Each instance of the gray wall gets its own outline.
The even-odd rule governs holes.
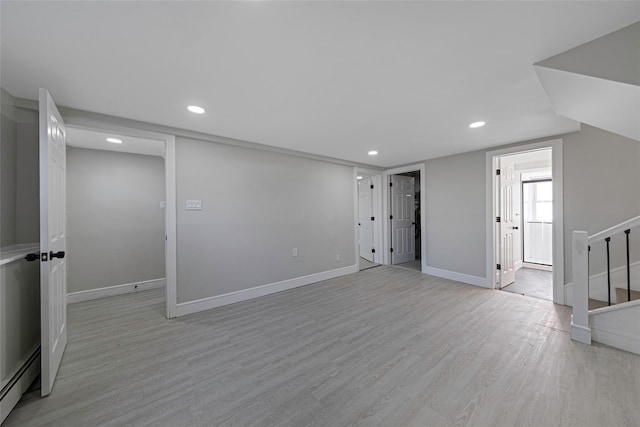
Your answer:
[[[16,196],[17,186],[16,182],[17,178],[16,174],[17,158],[17,126],[15,120],[7,116],[4,111],[1,116],[0,155],[0,246],[8,246],[16,243]]]
[[[160,209],[160,202],[165,199],[164,162],[160,157],[67,147],[67,194],[69,266],[68,271],[68,293],[162,278],[164,277],[164,259],[165,211]]]
[[[583,230],[592,234],[640,214],[640,143],[630,139],[582,124],[582,131],[563,136],[565,261],[565,283],[571,282],[571,234],[573,230]],[[426,161],[427,204],[426,209],[427,266],[486,278],[485,254],[486,250],[486,219],[485,156],[487,149]]]
[[[484,277],[486,268],[484,255],[485,251],[485,225],[486,219],[485,202],[485,152],[477,151],[426,161],[426,209],[422,209],[426,216],[426,262],[428,266],[475,276]]]
[[[565,283],[570,283],[572,279],[571,233],[575,230],[587,231],[590,235],[596,233],[640,214],[640,142],[589,126],[583,125],[581,131],[564,137],[564,172],[565,258]],[[602,273],[606,268],[606,249],[603,244],[592,245],[590,260],[590,274]],[[624,236],[612,236],[612,269],[626,262],[626,254]],[[632,262],[640,258],[640,229],[632,231]]]
[[[37,112],[29,111],[14,107],[14,99],[6,90],[0,89],[1,106],[0,141],[0,246],[6,246],[18,243],[33,243],[39,241],[39,155],[38,116]]]
[[[354,185],[353,168],[345,166],[273,153],[193,140],[178,138],[176,144],[177,168],[177,211],[178,303],[186,302],[343,267],[355,264],[354,220]],[[202,199],[203,211],[185,211],[186,200]],[[299,257],[291,257],[294,246],[299,249]],[[340,254],[340,262],[336,262],[336,254]]]
[[[37,112],[17,109],[17,132],[18,140],[17,155],[18,159],[17,178],[17,193],[16,214],[17,218],[16,225],[16,240],[20,243],[27,243],[40,242],[39,229],[39,125]]]

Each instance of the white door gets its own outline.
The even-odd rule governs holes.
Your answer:
[[[41,267],[41,396],[50,394],[67,343],[66,312],[66,177],[65,168],[66,164],[65,143],[66,129],[60,114],[47,90],[41,88],[39,96],[40,118],[40,227]]]
[[[414,201],[415,197],[414,188],[414,177],[398,175],[391,175],[391,184],[392,216],[391,220],[392,240],[392,247],[393,251],[391,254],[392,264],[398,264],[415,260],[415,208]]]
[[[358,181],[359,203],[359,245],[360,257],[374,263],[374,255],[373,250],[374,246],[373,231],[373,222],[371,218],[373,217],[373,188],[372,190],[373,180],[371,177],[365,177]]]
[[[515,188],[518,184],[515,172],[515,163],[508,157],[504,157],[500,159],[500,175],[498,176],[500,181],[500,221],[499,225],[500,231],[500,288],[507,286],[515,281],[515,241],[514,237],[515,233],[519,233],[519,222],[514,214],[514,198]]]

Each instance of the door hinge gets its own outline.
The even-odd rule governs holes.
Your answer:
[[[371,252],[373,253],[377,252],[375,250],[375,248],[372,248]]]
[[[394,252],[393,248],[390,248],[390,252],[393,253]]]
[[[501,170],[500,169],[496,169],[496,174],[498,177],[501,173]]]
[[[501,217],[497,216],[499,217],[496,217],[496,222],[499,223],[501,222]]]
[[[371,220],[372,221],[376,220],[375,219],[372,215]]]
[[[374,189],[374,185],[372,183],[370,186],[371,189]]]
[[[390,215],[390,220],[393,220],[393,215]]]
[[[390,181],[390,187],[394,186],[393,185],[392,181],[391,183]]]
[[[501,265],[500,264],[496,264],[496,268],[497,270],[501,270]]]

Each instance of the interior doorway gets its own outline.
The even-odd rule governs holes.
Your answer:
[[[381,255],[380,240],[381,233],[380,226],[380,184],[381,178],[380,174],[371,173],[363,170],[356,171],[357,199],[357,229],[358,267],[360,271],[378,266],[382,263]]]
[[[548,300],[554,300],[553,273],[553,228],[554,224],[553,159],[553,153],[551,147],[542,149],[508,154],[494,157],[495,173],[494,193],[496,214],[495,243],[494,251],[497,261],[496,287],[505,291]]]
[[[390,175],[390,205],[391,211],[390,220],[391,242],[390,259],[392,265],[397,265],[418,271],[422,271],[422,263],[421,242],[422,238],[421,227],[421,174],[419,170]]]
[[[145,265],[149,271],[148,278],[132,277],[129,281],[120,277],[124,283],[118,283],[117,277],[107,285],[68,296],[69,301],[80,301],[162,287],[165,291],[166,304],[165,309],[167,318],[177,317],[176,282],[176,201],[175,170],[175,136],[118,126],[91,119],[75,117],[68,120],[67,128],[72,137],[70,146],[78,150],[85,148],[94,148],[85,152],[93,151],[131,157],[131,164],[139,161],[145,164],[144,168],[148,171],[150,162],[157,171],[154,175],[142,176],[136,177],[130,176],[128,182],[133,184],[133,179],[153,181],[155,190],[152,196],[148,194],[129,194],[129,207],[145,202],[145,207],[158,220],[153,222],[155,231],[151,234],[146,232],[151,225],[151,220],[143,226],[128,231],[135,234],[144,232],[146,237],[153,241],[155,256],[153,261],[148,253],[142,254],[139,249],[129,256],[134,259],[140,257],[141,265]],[[94,196],[106,210],[115,208],[109,200],[101,200],[99,192]],[[141,209],[128,209],[128,215],[132,221],[142,215]],[[136,245],[124,245],[119,249],[125,252]],[[128,169],[129,174],[136,175],[135,165]],[[141,271],[127,270],[134,276]],[[69,264],[72,268],[73,254],[70,254]],[[121,173],[116,175],[121,182]],[[126,198],[120,201],[126,205]],[[160,268],[151,268],[152,264]],[[125,205],[121,211],[126,211]],[[68,177],[69,181],[75,177]]]

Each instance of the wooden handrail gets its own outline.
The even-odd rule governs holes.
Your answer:
[[[640,216],[635,217],[600,232],[588,237],[588,243],[590,244],[605,240],[607,237],[624,232],[626,230],[640,225]]]

